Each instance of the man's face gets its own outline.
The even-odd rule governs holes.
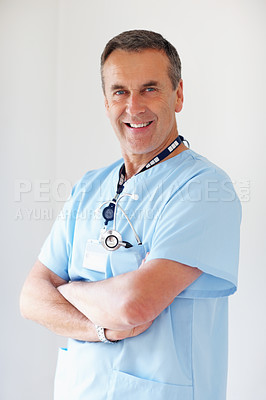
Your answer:
[[[114,130],[120,142],[123,155],[133,155],[156,154],[173,141],[177,135],[177,130],[175,116],[175,112],[181,111],[183,102],[183,88],[181,80],[177,89],[173,90],[172,84],[168,75],[168,70],[169,62],[168,58],[163,52],[152,49],[148,49],[140,52],[128,52],[121,50],[117,50],[113,51],[104,64],[103,72],[105,87],[105,103],[107,114]]]

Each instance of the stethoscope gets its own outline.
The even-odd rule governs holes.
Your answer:
[[[111,200],[106,201],[99,206],[96,211],[97,214],[107,203],[109,205],[103,209],[102,214],[105,221],[104,226],[101,230],[100,235],[100,242],[105,249],[109,251],[114,251],[120,248],[121,246],[125,248],[129,248],[133,246],[132,244],[122,239],[122,235],[116,230],[116,224],[117,208],[121,211],[125,217],[133,232],[138,245],[142,245],[142,242],[135,230],[129,218],[124,210],[119,203],[122,198],[127,196],[134,200],[138,200],[139,196],[136,194],[122,193],[126,179],[125,163],[120,167],[119,176],[116,193],[115,197]],[[160,162],[164,159],[173,151],[183,142],[185,141],[189,144],[183,137],[184,136],[179,135],[170,145],[146,164],[138,174],[152,167]],[[107,226],[109,221],[114,221],[112,228],[107,230]]]
[[[116,250],[122,246],[126,248],[132,247],[132,244],[126,241],[123,241],[120,233],[116,229],[116,222],[117,208],[119,208],[125,217],[131,228],[133,232],[136,239],[138,245],[141,245],[142,243],[132,224],[132,223],[123,208],[119,205],[119,201],[124,197],[128,196],[134,200],[138,200],[138,194],[133,194],[125,193],[121,195],[115,200],[107,201],[102,204],[96,211],[99,212],[101,208],[105,205],[109,203],[109,206],[105,207],[102,214],[109,219],[107,221],[113,220],[113,228],[106,231],[106,226],[101,230],[100,237],[100,241],[103,247],[107,250],[112,251]]]

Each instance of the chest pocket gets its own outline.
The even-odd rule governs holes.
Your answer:
[[[92,258],[90,254],[86,256],[86,251],[84,257],[82,270],[79,269],[78,273],[81,278],[85,280],[96,281],[105,279],[128,272],[133,271],[138,269],[142,261],[145,257],[147,251],[143,245],[136,245],[130,248],[121,247],[117,250],[113,251],[102,250],[102,244],[98,246],[101,247],[96,250],[98,254],[96,262],[92,262]],[[77,272],[72,278],[73,280],[77,279]],[[103,255],[102,251],[106,254]],[[101,256],[103,258],[101,261]]]
[[[108,267],[109,271],[107,271],[107,278],[113,276],[132,271],[138,269],[142,261],[145,257],[146,253],[145,247],[142,245],[136,245],[130,248],[120,247],[117,251],[110,252],[109,259]]]

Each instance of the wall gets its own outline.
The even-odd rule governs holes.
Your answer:
[[[39,186],[43,180],[54,180],[56,163],[56,68],[58,17],[58,3],[53,0],[39,1],[1,0],[0,5],[0,121],[1,143],[0,152],[1,190],[1,272],[0,291],[1,301],[0,380],[0,398],[4,400],[33,399],[46,400],[52,398],[52,383],[55,367],[57,346],[55,336],[47,330],[21,318],[18,307],[20,290],[23,282],[35,260],[42,242],[51,226],[52,220],[42,218],[40,212],[44,210],[50,210],[53,206],[53,201],[39,201]]]
[[[239,292],[230,299],[230,337],[228,400],[262,400],[266,393],[262,374],[265,369],[265,321],[259,317],[263,311],[265,271],[264,250],[266,213],[264,205],[265,193],[265,165],[264,156],[266,123],[264,110],[265,72],[264,19],[266,4],[263,0],[200,1],[190,0],[185,2],[166,0],[162,3],[149,0],[126,3],[121,0],[109,2],[101,0],[97,4],[84,0],[41,1],[27,0],[1,0],[1,54],[4,61],[0,67],[3,71],[1,116],[1,171],[6,195],[2,201],[2,230],[3,278],[1,284],[1,305],[5,330],[1,332],[1,374],[0,397],[4,399],[51,399],[57,344],[64,342],[42,328],[20,318],[17,306],[20,288],[52,223],[52,219],[17,217],[18,210],[45,209],[57,210],[62,205],[51,193],[49,202],[36,202],[34,191],[42,179],[42,187],[50,190],[56,179],[73,183],[87,170],[105,165],[119,157],[119,148],[105,115],[99,77],[99,56],[107,40],[121,31],[136,28],[151,29],[160,32],[176,46],[182,59],[185,96],[184,109],[177,119],[180,132],[189,140],[193,149],[203,154],[226,170],[234,181],[243,206],[243,215],[240,266]],[[33,188],[22,195],[21,201],[14,201],[14,182],[22,179],[33,182]],[[15,376],[17,384],[15,388],[11,383]],[[41,395],[38,389],[41,384]]]

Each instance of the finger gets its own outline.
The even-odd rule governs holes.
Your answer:
[[[148,256],[150,253],[151,252],[147,252],[144,259],[144,261],[145,263]]]

